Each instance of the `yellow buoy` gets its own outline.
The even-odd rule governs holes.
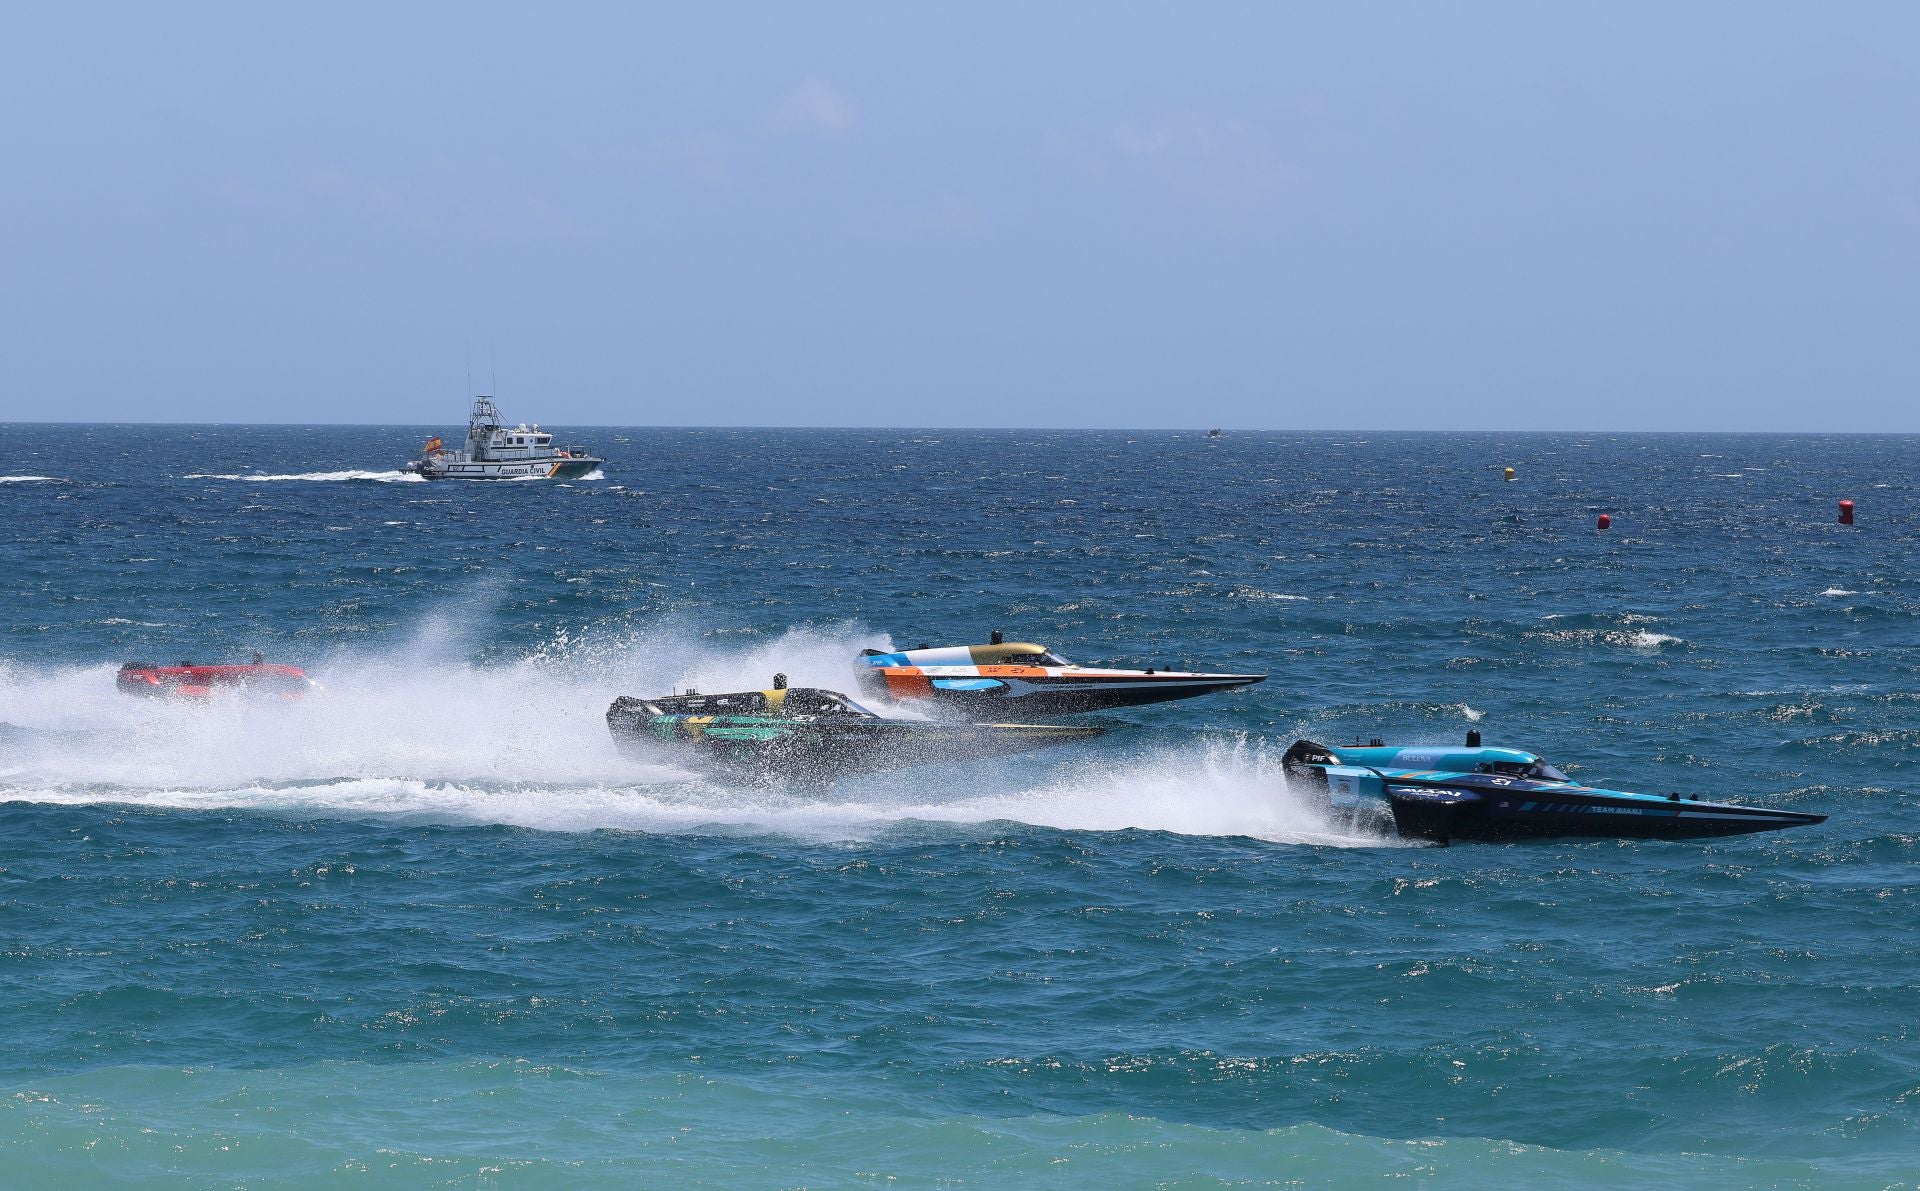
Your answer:
[[[1515,479],[1516,473],[1514,467],[1507,467],[1503,469],[1503,480],[1510,482]]]

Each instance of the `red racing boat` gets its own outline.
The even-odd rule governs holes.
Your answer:
[[[231,690],[254,696],[272,696],[287,700],[298,700],[313,689],[313,683],[300,668],[257,660],[251,664],[198,665],[186,660],[172,667],[142,661],[123,664],[117,675],[117,688],[125,694],[153,697],[208,699],[218,691]]]

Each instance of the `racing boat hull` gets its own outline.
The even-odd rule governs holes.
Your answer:
[[[978,674],[955,678],[920,675],[885,675],[866,681],[865,690],[888,698],[927,700],[961,714],[992,713],[996,708],[1028,715],[1060,715],[1086,713],[1186,699],[1259,683],[1265,676],[1130,672],[1045,674],[1020,673],[1014,667],[978,667]]]
[[[1093,738],[1106,731],[1099,725],[963,723],[893,719],[875,716],[833,692],[776,690],[717,696],[679,696],[648,700],[622,696],[606,713],[611,737],[624,754],[650,760],[677,753],[737,775],[782,781],[829,782],[839,776],[1011,755]],[[790,710],[813,699],[823,714]],[[843,711],[819,699],[823,695],[842,702]]]
[[[1446,844],[1455,839],[1497,841],[1556,837],[1687,839],[1746,834],[1825,822],[1823,814],[1722,803],[1674,794],[1661,795],[1594,788],[1575,783],[1531,753],[1501,748],[1481,748],[1478,733],[1471,733],[1465,749],[1371,745],[1331,750],[1310,741],[1298,741],[1287,753],[1283,765],[1291,780],[1323,796],[1331,807],[1359,810],[1385,808],[1400,836]]]
[[[124,664],[116,675],[116,686],[120,693],[137,696],[206,701],[223,691],[293,700],[303,698],[314,686],[298,667],[267,663],[223,665],[196,665],[186,662],[173,666],[134,662]]]
[[[1565,789],[1541,791],[1472,790],[1450,785],[1420,785],[1387,782],[1386,793],[1397,832],[1403,837],[1445,843],[1455,840],[1500,841],[1560,837],[1687,839],[1737,835],[1821,823],[1824,815],[1685,799],[1583,789]]]
[[[1259,683],[1266,675],[1096,668],[1072,665],[1038,644],[1002,641],[997,633],[989,645],[916,649],[892,653],[869,649],[863,656],[860,676],[863,692],[877,698],[916,702],[965,715],[1057,715],[1087,713],[1191,698]]]

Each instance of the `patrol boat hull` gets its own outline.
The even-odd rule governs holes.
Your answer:
[[[605,461],[592,457],[545,458],[511,462],[475,461],[459,457],[420,460],[413,470],[425,478],[432,480],[507,480],[548,479],[565,480],[586,477]]]

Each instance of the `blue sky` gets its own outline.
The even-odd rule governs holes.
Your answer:
[[[1920,6],[1909,4],[1253,4],[1249,5],[13,4],[0,13],[0,420],[459,422],[470,373],[517,417],[565,424],[1920,430]]]

